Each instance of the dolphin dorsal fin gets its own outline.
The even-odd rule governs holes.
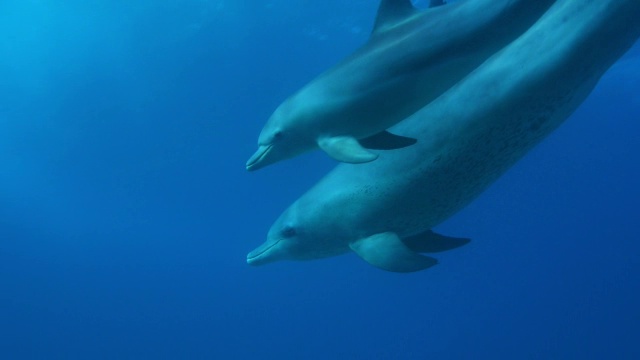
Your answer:
[[[411,0],[381,0],[379,7],[372,34],[376,34],[408,17],[409,17],[418,11],[412,4]]]

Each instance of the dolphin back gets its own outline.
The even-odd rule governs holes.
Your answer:
[[[420,233],[440,223],[469,203],[532,148],[565,121],[591,92],[601,77],[640,37],[640,0],[560,0],[526,33],[497,54],[442,96],[391,130],[418,139],[417,145],[383,153],[375,162],[359,165],[341,164],[310,192],[321,192],[340,187],[365,204],[360,224],[387,231],[392,230],[404,236]],[[387,214],[382,221],[380,214]]]

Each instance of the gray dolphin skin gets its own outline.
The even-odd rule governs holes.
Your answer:
[[[441,6],[442,1],[432,1],[430,9],[416,10],[409,0],[381,0],[373,32],[368,42],[350,56],[312,81],[281,104],[271,116],[259,136],[258,149],[246,164],[247,170],[255,170],[319,147],[334,159],[349,163],[363,163],[375,160],[379,154],[368,149],[395,149],[415,144],[415,139],[391,134],[385,130],[409,116],[436,98],[525,31],[553,4],[556,0],[467,0]]]
[[[247,263],[256,265],[282,260],[305,260],[337,255],[352,251],[374,266],[388,271],[407,272],[425,269],[437,263],[435,259],[418,253],[451,249],[466,243],[465,239],[447,238],[428,231],[468,204],[535,145],[567,119],[592,90],[605,71],[634,44],[640,35],[640,0],[559,0],[527,33],[497,54],[440,98],[393,129],[420,139],[416,145],[394,151],[374,162],[360,165],[340,164],[284,212],[269,230],[267,242],[247,255]]]

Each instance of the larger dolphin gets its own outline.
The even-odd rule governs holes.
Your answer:
[[[464,241],[439,237],[428,231],[468,204],[536,144],[560,125],[590,93],[602,75],[640,37],[640,0],[559,0],[549,12],[524,35],[484,64],[467,78],[434,102],[398,126],[396,130],[420,138],[418,145],[394,151],[374,162],[362,165],[341,164],[285,211],[270,229],[267,242],[247,255],[247,263],[256,265],[278,260],[305,260],[337,255],[351,250],[376,267],[397,272],[417,271],[436,264],[435,259],[421,255],[416,251],[442,250],[461,245]]]
[[[276,162],[319,147],[336,160],[352,163],[362,163],[374,160],[379,155],[364,148],[381,149],[399,148],[415,143],[414,139],[392,135],[385,130],[418,110],[451,87],[497,51],[505,46],[531,26],[556,0],[471,0],[417,11],[408,0],[381,0],[373,32],[368,42],[353,54],[315,79],[281,104],[275,111],[261,132],[258,142],[259,148],[246,164],[247,170],[255,170]]]

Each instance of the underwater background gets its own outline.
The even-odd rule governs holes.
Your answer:
[[[471,205],[435,229],[442,234],[472,238],[470,245],[438,255],[440,265],[414,274],[387,273],[372,267],[353,254],[309,262],[283,262],[252,268],[245,262],[245,254],[263,242],[270,225],[284,209],[335,165],[320,151],[293,159],[254,173],[246,173],[245,161],[254,151],[258,133],[271,112],[286,97],[367,40],[379,1],[237,0],[0,0],[0,359],[428,359],[528,358],[639,359],[640,351],[640,43],[609,71],[589,98],[563,126],[546,139]]]

